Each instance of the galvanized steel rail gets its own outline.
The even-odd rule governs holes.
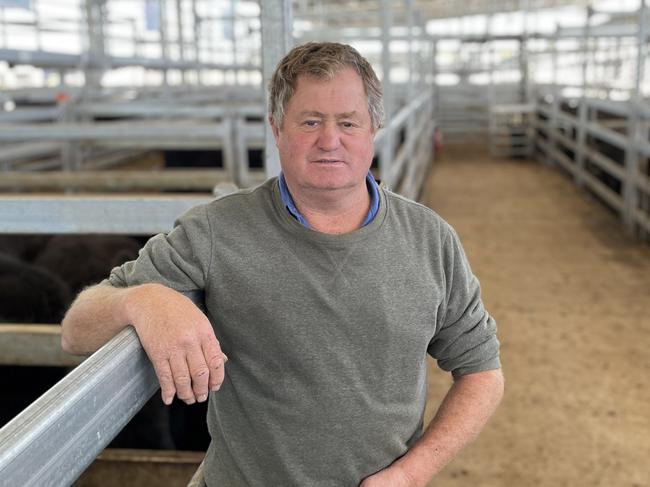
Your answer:
[[[624,135],[610,129],[598,121],[587,120],[582,126],[588,136],[599,139],[623,151],[626,155],[625,160],[617,162],[596,148],[585,145],[581,146],[571,135],[571,129],[576,128],[580,125],[578,118],[562,110],[558,107],[571,101],[585,106],[585,111],[590,112],[600,109],[613,114],[624,114],[625,120],[629,122],[625,109],[630,107],[630,103],[596,99],[584,97],[576,100],[558,95],[552,97],[549,105],[544,96],[544,92],[538,95],[536,110],[547,119],[539,117],[534,124],[536,131],[544,136],[534,138],[538,154],[542,160],[557,164],[605,201],[618,213],[630,231],[641,230],[650,235],[650,214],[647,208],[629,204],[626,200],[626,195],[633,194],[648,201],[650,197],[650,177],[644,174],[636,166],[632,171],[628,166],[632,158],[650,157],[650,144],[634,135]],[[623,191],[620,193],[607,186],[583,167],[579,166],[576,161],[578,154],[591,165],[608,174],[620,182]],[[638,117],[647,124],[645,115],[648,111],[648,105],[639,102]],[[566,149],[573,152],[576,156],[572,158],[565,153]],[[569,128],[564,130],[563,125]]]
[[[52,324],[44,324],[0,323],[0,365],[54,366],[68,367],[79,365],[85,357],[71,355],[64,352],[61,347],[61,326]]]
[[[11,486],[66,486],[75,481],[79,476],[157,390],[159,386],[154,370],[145,353],[133,328],[129,326],[91,356],[4,427],[0,431],[0,484]]]
[[[126,196],[69,196],[1,195],[0,200],[0,232],[18,234],[103,234],[150,235],[171,230],[173,221],[180,215],[194,206],[211,201],[212,197],[180,196]]]

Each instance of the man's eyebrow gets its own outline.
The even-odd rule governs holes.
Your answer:
[[[326,115],[320,112],[316,111],[303,111],[298,115],[303,116],[312,116],[321,118],[325,118],[327,116]]]
[[[308,110],[298,113],[302,117],[307,116],[311,116],[321,118],[327,118],[327,115],[321,112],[317,111],[306,111]],[[358,111],[352,111],[350,112],[346,112],[334,115],[336,119],[353,118],[358,117]]]
[[[358,116],[358,112],[356,111],[352,111],[350,112],[346,112],[339,114],[336,115],[337,120],[338,119],[351,118],[357,118]]]

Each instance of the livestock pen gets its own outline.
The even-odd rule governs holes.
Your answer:
[[[438,0],[340,2],[336,1],[152,0],[144,5],[126,0],[75,0],[55,14],[52,1],[0,0],[0,257],[20,260],[41,280],[61,278],[34,266],[40,239],[85,236],[133,238],[141,244],[151,235],[170,231],[176,218],[190,208],[279,174],[280,167],[275,142],[267,124],[265,86],[279,59],[294,45],[308,40],[349,42],[370,59],[381,78],[387,116],[375,139],[374,175],[388,188],[432,208],[458,231],[480,283],[485,302],[498,323],[506,385],[505,401],[478,441],[463,452],[430,485],[650,486],[648,392],[650,313],[650,78],[646,77],[649,16],[645,0],[620,3],[544,0],[454,3]],[[40,397],[0,429],[0,478],[9,485],[186,485],[204,457],[199,448],[170,449],[175,440],[161,439],[167,449],[110,448],[111,442],[158,391],[158,381],[133,329],[129,327],[87,359],[61,352],[58,319],[0,323],[0,361],[9,376],[34,367],[48,367],[50,384],[32,395]],[[429,359],[428,421],[450,381]],[[83,267],[88,251],[75,251],[74,259]],[[79,49],[59,49],[55,35]],[[202,295],[189,296],[200,306]]]

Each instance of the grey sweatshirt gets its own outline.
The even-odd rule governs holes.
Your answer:
[[[221,390],[210,395],[207,421],[212,440],[205,462],[206,484],[213,487],[264,486],[356,486],[365,477],[386,467],[403,454],[421,436],[426,394],[426,354],[433,356],[440,367],[456,376],[500,367],[495,323],[481,303],[479,287],[453,229],[430,209],[382,189],[379,213],[369,225],[345,235],[322,234],[304,227],[283,208],[276,178],[254,189],[242,191],[187,211],[169,234],[155,236],[145,245],[138,259],[113,270],[109,280],[116,287],[158,282],[185,293],[203,290],[207,315],[224,352],[230,357]]]

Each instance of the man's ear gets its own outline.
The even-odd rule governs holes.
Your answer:
[[[280,129],[276,123],[273,117],[274,116],[269,115],[268,119],[277,145],[278,142]]]

